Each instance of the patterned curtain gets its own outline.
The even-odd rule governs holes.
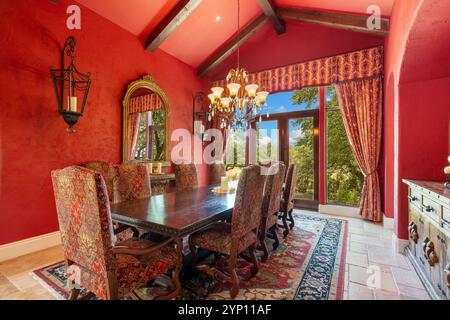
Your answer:
[[[133,113],[128,115],[128,142],[129,152],[128,159],[132,161],[135,157],[134,156],[138,137],[140,120],[141,114],[139,113]]]
[[[353,80],[383,76],[384,68],[384,51],[383,46],[367,49],[345,54],[310,61],[267,70],[260,72],[249,74],[249,82],[254,83],[259,85],[260,89],[272,93],[284,91],[290,91],[313,86],[324,86]],[[217,86],[226,87],[226,80],[222,80],[214,82],[213,86]]]
[[[144,95],[136,97],[130,99],[129,106],[129,113],[131,114],[136,113],[140,113],[162,109],[164,108],[164,106],[160,98],[157,94],[153,93],[152,94]]]
[[[381,145],[382,119],[382,102],[383,98],[382,89],[382,77],[353,81],[336,84],[336,89],[345,127],[353,153],[364,175],[364,184],[361,197],[360,210],[360,215],[365,218],[377,222],[382,221],[381,202],[381,198],[378,169]]]

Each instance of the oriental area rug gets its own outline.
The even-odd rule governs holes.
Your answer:
[[[250,279],[250,265],[243,260],[239,261],[237,270],[240,280],[240,291],[236,299],[249,300],[255,299],[268,300],[343,300],[346,251],[348,232],[348,222],[341,219],[323,217],[319,214],[310,214],[294,212],[295,226],[287,238],[283,240],[276,251],[272,251],[270,257],[266,263],[260,263],[260,268],[256,277]],[[183,299],[189,300],[204,299],[230,299],[228,286],[202,273],[193,271],[188,278],[182,278],[183,290]],[[58,299],[67,299],[70,293],[66,288],[66,276],[64,263],[61,262],[33,271],[32,275]],[[155,295],[163,293],[164,289],[156,281],[147,287],[136,290],[127,299],[147,300],[152,299]],[[272,248],[272,240],[268,240],[268,249]],[[207,259],[213,260],[213,256]]]

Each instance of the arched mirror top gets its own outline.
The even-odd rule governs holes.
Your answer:
[[[169,103],[166,95],[149,74],[140,79],[132,82],[128,85],[123,102],[123,162],[137,161],[138,162],[161,162],[165,165],[170,165],[168,158],[168,135]]]

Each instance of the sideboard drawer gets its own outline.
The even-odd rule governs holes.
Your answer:
[[[423,196],[422,207],[422,211],[431,219],[438,223],[440,222],[440,219],[442,215],[442,205],[441,205],[437,203],[425,196]]]
[[[416,206],[417,208],[421,209],[422,203],[422,196],[419,190],[418,190],[411,188],[410,189],[409,203]]]

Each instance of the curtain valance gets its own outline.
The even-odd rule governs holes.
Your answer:
[[[384,50],[383,46],[376,47],[325,58],[310,61],[267,70],[255,73],[249,74],[249,83],[259,84],[260,90],[267,91],[271,93],[283,91],[290,91],[306,87],[317,86],[322,86],[360,79],[376,77],[382,76],[384,71]],[[214,86],[219,86],[226,87],[226,80],[222,80],[214,82]]]
[[[158,95],[154,93],[150,94],[149,94],[131,98],[129,104],[129,114],[140,113],[162,109],[164,108],[164,105]]]

